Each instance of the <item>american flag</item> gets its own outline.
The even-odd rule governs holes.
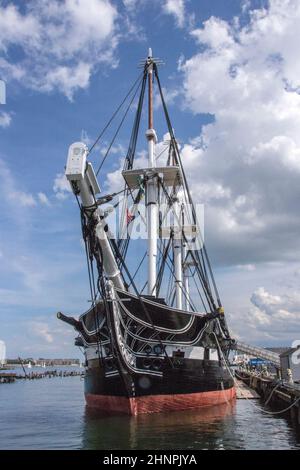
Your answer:
[[[126,220],[128,226],[133,220],[134,220],[135,216],[129,212],[128,207],[126,210]]]

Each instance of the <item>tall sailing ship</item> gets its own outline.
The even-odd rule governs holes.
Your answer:
[[[87,405],[109,413],[137,414],[191,409],[225,403],[235,398],[234,382],[228,366],[228,357],[232,343],[206,249],[203,241],[199,217],[192,199],[180,154],[180,148],[174,134],[158,72],[161,61],[153,57],[150,48],[148,57],[142,62],[142,72],[104,129],[108,127],[129,101],[114,137],[96,174],[88,157],[104,132],[102,132],[90,150],[83,142],[72,143],[69,150],[65,173],[78,203],[87,263],[91,295],[91,308],[77,319],[58,312],[58,318],[72,325],[78,333],[75,344],[83,348],[85,356],[85,396]],[[123,183],[118,192],[101,196],[97,178],[131,106],[135,106],[135,117],[122,172]],[[154,85],[160,100],[167,132],[162,143],[158,142],[153,119],[153,103]],[[142,122],[145,118],[144,107],[147,108],[146,140],[147,144],[147,160],[144,153],[137,150]],[[114,234],[109,223],[112,210],[118,210],[119,222]],[[145,226],[146,239],[137,239],[135,225]]]

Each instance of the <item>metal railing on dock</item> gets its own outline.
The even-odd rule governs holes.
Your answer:
[[[280,367],[280,358],[279,354],[276,353],[260,347],[250,345],[243,342],[237,341],[235,345],[235,350],[239,351],[246,354],[266,360],[272,362],[275,366]]]

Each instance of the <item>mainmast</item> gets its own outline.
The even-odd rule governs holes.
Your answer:
[[[156,295],[156,270],[157,248],[157,225],[158,221],[157,206],[157,178],[153,176],[147,180],[146,189],[147,222],[148,248],[148,294],[154,296]],[[156,167],[155,160],[155,145],[157,141],[156,133],[153,127],[153,65],[154,61],[152,55],[152,51],[150,47],[147,60],[148,86],[148,129],[146,132],[146,136],[148,143],[148,167],[152,169]]]

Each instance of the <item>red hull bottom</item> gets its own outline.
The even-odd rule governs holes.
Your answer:
[[[88,406],[109,414],[126,414],[136,416],[143,413],[145,414],[166,412],[188,410],[217,405],[227,403],[234,399],[236,395],[235,387],[226,390],[202,392],[186,394],[160,395],[155,395],[129,398],[116,396],[112,396],[88,394],[84,395]]]

